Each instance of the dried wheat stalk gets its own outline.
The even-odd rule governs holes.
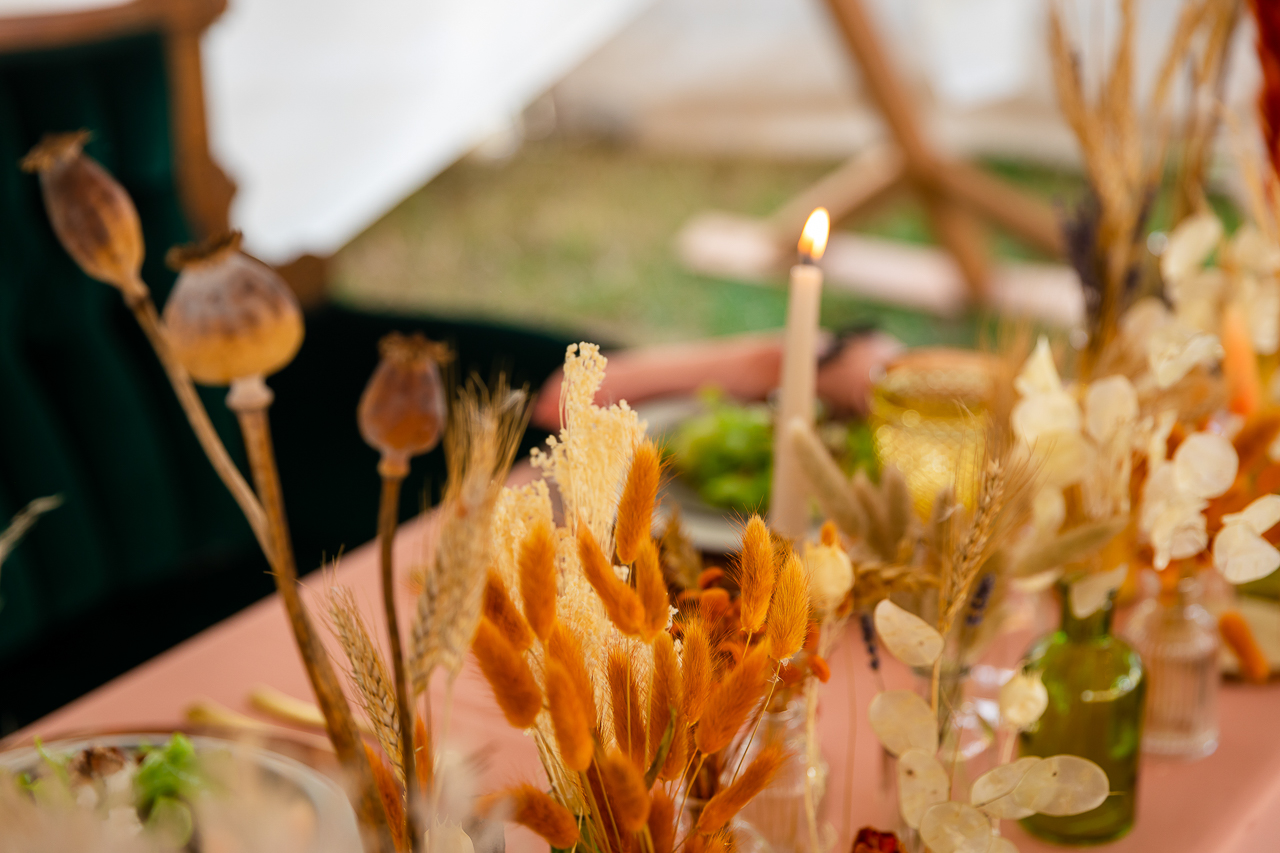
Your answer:
[[[394,686],[382,654],[375,644],[357,605],[353,592],[348,587],[336,586],[330,590],[328,598],[329,614],[334,634],[337,636],[350,665],[349,678],[355,689],[357,700],[368,718],[376,738],[390,762],[399,782],[403,785],[405,780]]]

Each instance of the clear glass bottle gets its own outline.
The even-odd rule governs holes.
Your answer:
[[[1072,615],[1066,585],[1060,585],[1062,619],[1060,629],[1034,644],[1028,654],[1027,672],[1039,672],[1049,695],[1048,708],[1037,723],[1019,735],[1020,754],[1036,756],[1075,754],[1094,761],[1107,773],[1112,794],[1100,807],[1080,815],[1064,817],[1036,815],[1022,821],[1024,828],[1032,834],[1060,844],[1095,844],[1117,839],[1129,831],[1134,821],[1140,745],[1147,681],[1139,655],[1125,641],[1112,634],[1112,605],[1109,600],[1100,610],[1081,620]]]
[[[807,779],[813,786],[812,805],[816,812],[825,791],[827,766],[809,746],[806,730],[808,704],[803,695],[797,695],[777,709],[765,712],[742,763],[749,763],[765,744],[781,743],[790,755],[769,785],[739,811],[738,819],[753,828],[776,853],[803,853],[810,849],[810,828],[807,811],[805,789]]]
[[[1175,589],[1164,589],[1138,605],[1123,633],[1141,655],[1149,683],[1142,746],[1146,752],[1189,758],[1200,758],[1213,752],[1218,742],[1219,639],[1215,621],[1199,601],[1199,582],[1188,576],[1180,580]]]

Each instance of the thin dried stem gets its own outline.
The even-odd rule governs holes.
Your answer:
[[[188,373],[173,355],[161,325],[154,303],[149,296],[127,302],[158,358],[198,441],[216,472],[239,506],[264,552],[271,559],[271,541],[264,508],[230,456],[215,429]],[[146,287],[139,281],[139,287]]]
[[[383,473],[378,521],[378,534],[380,549],[381,588],[391,656],[398,721],[401,768],[406,791],[405,830],[412,851],[417,851],[421,847],[414,814],[418,796],[413,739],[414,720],[408,695],[408,687],[395,598],[393,548],[398,522],[399,495],[403,476],[395,473]]]
[[[277,587],[291,624],[317,702],[325,718],[326,730],[338,757],[358,793],[357,814],[365,831],[374,837],[377,849],[389,853],[394,850],[387,817],[349,705],[328,657],[300,596],[296,569],[270,433],[266,406],[237,410],[253,475],[271,531],[267,553],[272,565]]]

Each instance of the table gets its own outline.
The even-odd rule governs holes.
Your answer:
[[[1221,694],[1221,742],[1215,754],[1195,764],[1146,758],[1139,794],[1139,820],[1132,834],[1106,848],[1117,853],[1253,853],[1274,849],[1280,828],[1280,684],[1258,687],[1228,684]],[[311,695],[280,601],[273,595],[11,736],[9,744],[38,735],[48,738],[72,731],[131,726],[144,730],[180,725],[187,704],[205,696],[251,716],[246,697],[250,687],[263,682],[300,698]],[[838,829],[837,852],[849,849],[849,832],[865,825],[893,828],[895,809],[884,784],[882,755],[867,722],[867,704],[876,689],[858,636],[849,632],[831,656],[832,678],[822,691],[818,715],[822,751],[831,768],[822,816]],[[480,786],[482,791],[516,782],[544,780],[532,739],[508,727],[479,672],[469,665],[458,679],[452,730],[455,748],[486,755]],[[319,622],[324,589],[333,582],[351,586],[371,622],[379,611],[377,550],[371,543],[348,554],[336,568],[306,577],[304,596]],[[420,562],[432,531],[430,516],[405,525],[396,542],[396,563],[403,572]],[[521,828],[507,827],[508,850],[517,853],[547,849],[545,843]],[[1057,849],[1025,836],[1016,825],[1005,822],[1004,831],[1024,853]],[[911,686],[906,671],[885,667],[890,689]],[[339,648],[325,636],[331,652],[341,660]],[[412,602],[402,601],[407,618]]]

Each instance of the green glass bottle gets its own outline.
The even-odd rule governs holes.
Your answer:
[[[1101,806],[1085,814],[1063,817],[1036,815],[1022,821],[1024,828],[1032,834],[1056,843],[1081,845],[1103,843],[1123,836],[1133,826],[1141,733],[1147,684],[1140,657],[1127,643],[1112,634],[1112,605],[1109,600],[1100,610],[1082,620],[1072,616],[1066,587],[1061,584],[1062,618],[1061,628],[1034,644],[1028,654],[1027,671],[1040,673],[1048,694],[1048,707],[1038,722],[1020,735],[1020,754],[1029,756],[1078,755],[1097,763],[1107,774],[1112,794]]]

